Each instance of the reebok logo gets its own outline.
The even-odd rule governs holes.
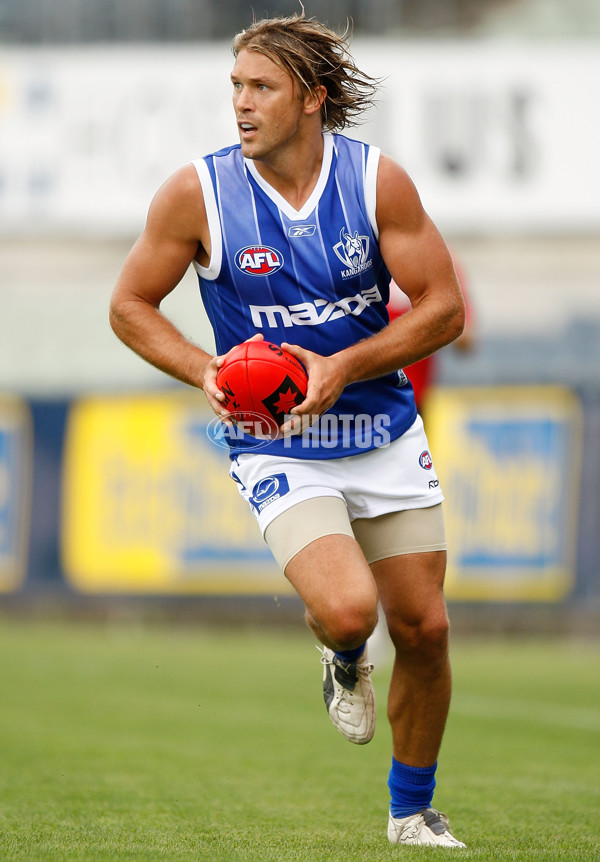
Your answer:
[[[305,224],[303,225],[293,225],[289,227],[288,232],[288,236],[292,238],[309,237],[314,235],[316,230],[316,225],[312,224]]]

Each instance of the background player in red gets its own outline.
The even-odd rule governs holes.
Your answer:
[[[426,408],[427,397],[432,386],[437,382],[439,370],[439,357],[436,353],[408,366],[403,369],[412,383],[416,404],[421,414]],[[452,344],[452,348],[462,353],[469,353],[475,348],[474,325],[474,318],[472,304],[470,300],[464,271],[453,255],[454,266],[462,292],[465,305],[465,324],[463,332]],[[390,285],[390,297],[387,306],[390,322],[410,311],[412,307],[408,297],[393,280]]]

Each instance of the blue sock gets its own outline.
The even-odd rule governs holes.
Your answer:
[[[393,817],[401,818],[409,816],[431,806],[434,790],[436,785],[435,776],[437,761],[432,767],[414,767],[403,764],[392,757],[392,765],[389,776],[388,785],[391,796],[391,804],[390,809]]]
[[[341,659],[345,662],[355,662],[363,653],[367,643],[363,643],[362,645],[356,648],[347,650],[339,651],[335,651],[335,655]]]

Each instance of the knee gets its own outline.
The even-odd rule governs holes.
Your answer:
[[[328,634],[336,649],[352,649],[362,645],[370,636],[375,628],[377,621],[377,609],[355,611],[351,609],[347,609],[337,615],[330,626]]]
[[[449,635],[449,620],[445,611],[430,620],[423,626],[421,634],[421,648],[434,660],[444,661],[448,657]]]
[[[373,603],[346,603],[336,607],[328,617],[327,621],[321,626],[331,647],[338,650],[352,649],[362,645],[373,632],[377,623],[377,602]]]
[[[423,618],[409,622],[402,622],[390,629],[392,639],[399,655],[417,657],[420,661],[434,665],[445,661],[448,655],[449,629],[449,621],[445,608],[435,613],[428,613]]]

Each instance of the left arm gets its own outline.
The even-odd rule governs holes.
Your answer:
[[[388,157],[382,156],[378,171],[376,216],[379,229],[379,245],[384,260],[393,278],[411,300],[412,310],[394,321],[378,333],[328,357],[321,356],[294,345],[282,344],[307,367],[309,378],[307,397],[293,412],[300,414],[320,414],[333,405],[348,384],[385,375],[428,356],[457,338],[463,330],[465,313],[463,300],[449,251],[439,232],[423,208],[416,189],[405,171]]]
[[[438,230],[423,208],[416,189],[405,171],[389,158],[382,156],[378,175],[376,215],[380,233],[379,241],[381,253],[393,279],[408,297],[412,307],[411,311],[396,320],[375,336],[348,348],[346,360],[352,362],[354,375],[351,382],[385,374],[424,358],[456,339],[463,330],[465,313],[462,295],[449,251]]]

